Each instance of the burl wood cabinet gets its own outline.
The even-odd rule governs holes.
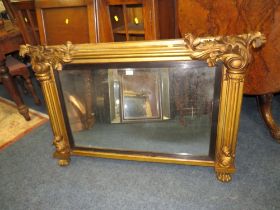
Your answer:
[[[245,79],[244,90],[244,94],[258,95],[261,111],[265,121],[270,129],[272,136],[280,141],[280,128],[273,119],[271,112],[271,108],[272,94],[280,91],[280,75],[279,71],[280,61],[280,43],[279,39],[280,29],[280,0],[221,0],[217,1],[207,0],[178,0],[178,23],[182,37],[186,33],[192,33],[199,36],[210,35],[224,35],[244,33],[256,30],[265,34],[267,41],[263,49],[253,55],[253,61],[250,65]]]
[[[166,0],[82,0],[58,1],[36,0],[35,4],[38,23],[40,34],[40,38],[41,44],[46,44],[51,45],[64,43],[69,40],[73,43],[88,43],[120,41],[143,40],[153,40],[161,38],[175,38],[175,20],[169,17],[175,17],[175,2]]]

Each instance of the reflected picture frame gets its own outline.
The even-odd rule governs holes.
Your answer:
[[[184,39],[151,41],[86,44],[80,44],[74,45],[69,41],[65,45],[47,46],[38,46],[22,45],[20,49],[20,54],[30,56],[33,69],[37,78],[40,82],[48,111],[54,137],[53,143],[55,147],[54,157],[57,158],[60,166],[65,166],[69,164],[71,155],[119,159],[181,164],[213,167],[216,173],[217,179],[223,182],[230,182],[231,176],[235,171],[235,158],[237,138],[243,91],[243,85],[247,67],[251,60],[251,48],[260,48],[265,42],[265,36],[259,32],[232,36],[202,37],[196,37],[188,33]],[[155,154],[147,152],[127,151],[120,151],[113,149],[98,150],[98,149],[76,147],[71,140],[69,132],[69,123],[65,111],[65,105],[61,96],[61,89],[58,76],[59,72],[64,71],[67,66],[76,65],[103,67],[107,65],[112,68],[116,63],[118,67],[123,64],[132,63],[149,68],[150,63],[173,62],[192,62],[196,60],[202,61],[210,67],[219,66],[221,74],[219,84],[220,90],[217,102],[218,104],[217,123],[215,133],[215,139],[212,146],[213,154],[205,158],[201,158],[193,156],[187,158],[179,155]]]

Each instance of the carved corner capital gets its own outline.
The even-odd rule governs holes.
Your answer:
[[[219,62],[223,62],[226,67],[229,74],[245,74],[245,68],[251,60],[250,47],[257,48],[262,46],[266,41],[265,37],[261,32],[252,33],[234,36],[221,36],[215,37],[197,38],[190,34],[185,34],[185,40],[186,48],[191,51],[190,57],[194,59],[201,60],[206,60],[209,66],[211,67],[215,65]]]
[[[48,66],[53,68],[54,69],[61,70],[61,67],[63,63],[67,63],[72,61],[72,56],[74,51],[74,47],[71,42],[68,41],[65,45],[53,46],[50,47],[46,46],[39,46],[21,45],[20,48],[20,56],[30,56],[31,60],[31,63],[36,74],[39,74],[46,73],[47,69],[46,67]]]

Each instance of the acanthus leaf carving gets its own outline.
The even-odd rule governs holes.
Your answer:
[[[232,166],[234,161],[235,156],[232,152],[230,148],[227,146],[223,146],[217,158],[217,163],[220,167],[224,168],[228,168]]]
[[[20,48],[20,56],[24,56],[27,55],[31,57],[31,63],[33,67],[35,67],[34,69],[37,74],[43,73],[43,72],[45,68],[40,67],[36,68],[36,64],[37,65],[41,65],[45,66],[48,65],[55,69],[60,70],[63,63],[68,63],[72,61],[72,56],[74,49],[74,47],[71,42],[68,41],[65,45],[52,47],[44,46],[39,46],[21,45]]]
[[[209,66],[211,67],[215,66],[219,61],[223,62],[230,72],[234,73],[238,73],[242,72],[251,60],[250,51],[250,47],[257,48],[263,45],[266,41],[264,35],[259,32],[253,33],[234,36],[221,36],[215,37],[197,38],[190,34],[185,35],[185,41],[187,49],[191,50],[193,52],[189,55],[193,59],[202,60],[206,60]]]

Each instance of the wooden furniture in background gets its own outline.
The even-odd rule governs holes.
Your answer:
[[[30,77],[30,73],[28,68],[26,65],[15,58],[11,56],[7,56],[6,59],[6,65],[9,70],[9,74],[14,77],[16,76],[20,76],[23,77],[26,85],[25,85],[28,91],[32,96],[35,104],[40,105],[41,103],[39,97],[38,97],[34,88]]]
[[[96,4],[94,0],[71,0],[65,1],[61,0],[55,1],[37,0],[35,2],[36,12],[39,29],[40,36],[40,40],[41,44],[49,44],[49,45],[65,43],[66,41],[70,41],[73,43],[87,43],[92,42],[94,43],[98,41],[97,28],[97,23],[95,11],[96,11]]]
[[[218,1],[206,0],[178,0],[178,22],[180,31],[182,36],[187,33],[192,33],[198,36],[209,35],[227,35],[251,32],[252,31],[260,31],[264,33],[267,39],[267,42],[261,51],[253,54],[253,62],[250,64],[248,73],[245,80],[244,89],[244,94],[257,95],[262,115],[273,137],[280,141],[280,128],[274,120],[271,111],[272,94],[280,91],[280,75],[279,71],[280,61],[280,41],[279,37],[280,31],[280,1],[276,0],[261,0],[257,1],[245,0],[222,0]]]
[[[37,0],[35,4],[41,44],[61,44],[70,41],[73,43],[88,43],[135,40],[145,40],[174,38],[176,33],[174,15],[175,17],[175,1],[165,0],[84,0],[55,1]]]
[[[19,45],[24,43],[24,42],[20,33],[17,27],[14,26],[11,22],[12,21],[5,21],[5,28],[0,30],[0,80],[3,84],[9,93],[11,97],[16,104],[18,108],[20,114],[22,114],[26,120],[30,120],[29,111],[27,107],[24,103],[22,99],[15,83],[13,79],[9,73],[9,71],[5,64],[5,58],[6,54],[19,50]]]
[[[106,1],[98,0],[99,26],[105,25],[108,28],[99,28],[100,34],[100,42],[109,41],[126,41],[145,40],[168,39],[177,37],[176,21],[175,20],[176,7],[175,0],[122,0],[124,1],[117,0],[110,0]],[[102,37],[106,34],[106,38]]]
[[[158,18],[157,12],[158,8],[158,0],[128,0],[124,1],[116,0],[108,0],[101,4],[99,8],[104,11],[107,10],[106,14],[108,15],[103,18],[108,22],[104,23],[111,26],[112,30],[111,37],[113,41],[122,41],[145,40],[151,40],[159,38],[159,27],[157,18]]]
[[[11,2],[12,7],[15,12],[16,22],[23,36],[24,40],[25,43],[33,45],[37,45],[40,44],[39,32],[38,27],[35,10],[34,0],[24,0],[22,1],[15,1]]]
[[[177,21],[177,7],[176,1],[178,0],[158,0],[158,19],[160,35],[160,39],[171,39],[178,38],[179,36],[179,31]]]
[[[13,6],[11,5],[11,1],[9,0],[2,0],[4,6],[10,20],[14,23],[15,21],[15,12]]]

